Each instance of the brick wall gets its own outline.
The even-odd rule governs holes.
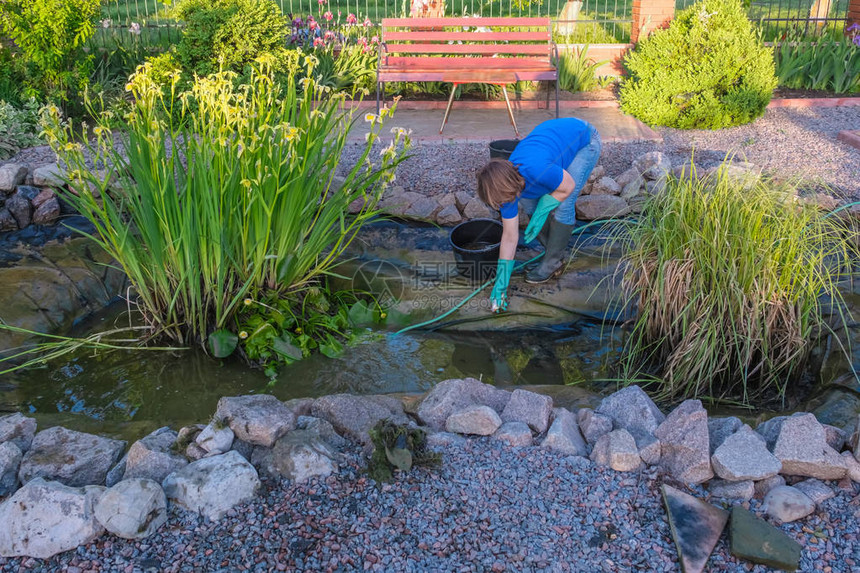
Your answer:
[[[631,41],[635,43],[638,39],[647,37],[647,35],[655,29],[667,26],[669,22],[673,19],[675,10],[675,0],[633,0],[632,15],[632,20]],[[860,1],[860,0],[850,0],[855,3]]]
[[[860,0],[849,0],[849,3],[847,11],[847,19],[846,30],[850,25],[855,24],[860,25]]]

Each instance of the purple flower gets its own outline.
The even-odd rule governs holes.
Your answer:
[[[849,32],[860,31],[860,23],[853,23],[853,24],[849,26],[846,30],[846,32]]]

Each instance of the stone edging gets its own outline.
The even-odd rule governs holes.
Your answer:
[[[819,423],[813,414],[803,413],[773,418],[753,429],[736,418],[709,418],[699,400],[687,400],[666,416],[638,386],[629,386],[605,398],[596,409],[582,408],[576,412],[554,407],[551,397],[520,389],[507,391],[469,378],[441,381],[425,397],[357,396],[345,394],[281,402],[269,394],[222,398],[211,423],[174,430],[162,428],[134,443],[123,456],[126,443],[55,426],[36,433],[36,421],[17,413],[0,418],[0,495],[9,496],[0,506],[0,555],[46,558],[92,541],[106,532],[130,539],[146,538],[166,523],[168,502],[218,521],[234,506],[250,501],[261,486],[259,475],[299,482],[338,473],[339,450],[353,443],[370,452],[369,430],[382,418],[427,430],[429,447],[442,449],[466,436],[490,436],[515,447],[541,447],[562,455],[588,458],[592,463],[626,473],[651,465],[674,481],[695,485],[707,482],[711,498],[734,504],[763,496],[767,514],[781,522],[795,521],[815,512],[816,506],[834,495],[833,488],[820,480],[860,480],[860,430],[847,431]]]

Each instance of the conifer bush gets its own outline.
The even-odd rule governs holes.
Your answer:
[[[625,58],[627,77],[621,84],[620,101],[622,110],[648,124],[687,129],[716,129],[748,123],[762,115],[777,84],[771,50],[764,45],[759,34],[746,15],[740,0],[703,0],[679,13],[667,29],[659,30],[640,42]]]

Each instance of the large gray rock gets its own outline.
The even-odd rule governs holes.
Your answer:
[[[142,539],[155,533],[167,520],[167,498],[160,485],[154,481],[141,478],[136,478],[119,482],[102,494],[95,505],[95,516],[98,521],[108,532],[126,539]]]
[[[538,433],[544,433],[549,425],[549,421],[553,406],[552,397],[520,389],[513,391],[501,415],[502,422],[524,422],[534,431]]]
[[[64,178],[66,172],[55,163],[53,164],[48,164],[37,167],[33,170],[33,185],[37,187],[62,187],[65,183]]]
[[[3,207],[0,211],[0,232],[5,232],[14,231],[18,229],[18,225],[17,221],[10,212],[7,208]]]
[[[815,503],[806,495],[794,487],[788,486],[778,486],[771,489],[764,498],[764,503],[763,507],[768,515],[784,523],[791,522],[809,515],[815,511]]]
[[[289,431],[295,428],[296,414],[273,396],[264,394],[233,397],[224,397],[219,400],[215,416],[216,419],[227,423],[237,438],[249,443],[267,447],[271,447],[275,441]]]
[[[577,218],[586,221],[621,217],[629,213],[630,209],[626,200],[620,197],[609,195],[589,195],[578,198],[575,205]]]
[[[782,424],[789,416],[777,416],[759,424],[755,429],[764,439],[769,450],[773,451],[781,430]]]
[[[846,475],[847,468],[842,457],[826,443],[826,431],[813,414],[797,413],[783,420],[773,453],[782,463],[782,474],[802,476],[828,480],[840,479]]]
[[[427,221],[432,221],[436,213],[441,210],[437,200],[433,197],[423,196],[409,205],[402,213],[405,217]]]
[[[727,512],[664,483],[661,488],[668,517],[671,533],[677,548],[681,571],[685,573],[700,573],[704,571],[709,557],[720,538],[729,516]]]
[[[234,432],[228,427],[223,427],[210,423],[199,433],[195,439],[197,444],[211,455],[223,454],[231,450],[234,439]]]
[[[853,482],[860,483],[860,462],[858,462],[850,451],[843,451],[841,455],[846,466],[847,470],[847,477],[853,481]]]
[[[712,466],[717,476],[729,481],[762,480],[775,476],[781,471],[782,467],[781,461],[769,452],[764,439],[747,425],[743,425],[738,431],[724,440],[711,457]]]
[[[73,488],[54,481],[47,481],[41,478],[35,478],[26,484],[0,506],[0,557],[25,556],[46,559],[52,556],[90,542],[105,531],[95,518],[94,507],[105,488],[96,486]]]
[[[6,200],[5,207],[15,220],[19,229],[22,229],[30,225],[32,218],[32,206],[30,202],[20,194],[16,193]]]
[[[446,422],[446,431],[451,433],[486,436],[494,434],[502,425],[502,420],[497,412],[488,406],[480,405],[472,405],[456,411],[449,416]]]
[[[191,511],[199,513],[213,520],[218,520],[233,507],[251,500],[261,485],[257,472],[251,464],[234,450],[227,453],[205,458],[192,463],[168,476],[163,483],[164,490],[169,500]]]
[[[32,215],[32,223],[36,225],[50,225],[56,222],[61,213],[61,207],[59,201],[55,196],[46,200],[35,208]]]
[[[636,432],[653,435],[657,428],[666,418],[650,398],[639,386],[633,385],[624,388],[603,399],[595,412],[612,418],[615,428],[622,428],[627,430],[635,437]]]
[[[653,151],[645,154],[633,161],[633,168],[647,180],[656,180],[662,177],[666,177],[672,170],[672,165],[670,160],[661,151]]]
[[[439,225],[448,226],[458,225],[463,219],[463,218],[458,208],[454,204],[443,207],[436,215],[436,221]]]
[[[805,494],[817,505],[819,505],[825,501],[832,498],[836,495],[833,489],[824,483],[814,478],[811,478],[794,484],[793,487]]]
[[[699,400],[687,400],[670,413],[655,431],[654,435],[660,440],[661,448],[660,466],[663,470],[679,480],[692,484],[699,484],[712,478],[714,474],[710,462],[707,414]]]
[[[593,445],[602,436],[612,431],[613,427],[613,423],[612,419],[605,415],[596,413],[590,408],[582,408],[577,411],[577,420],[581,432],[586,441],[589,445]]]
[[[515,422],[504,422],[495,433],[493,437],[506,443],[511,446],[520,447],[531,446],[533,442],[532,432],[528,425],[522,422]]]
[[[302,482],[314,477],[326,477],[337,471],[336,455],[329,446],[316,432],[309,430],[295,430],[278,439],[272,449],[264,449],[258,461],[255,457],[261,472],[272,477],[283,477],[296,482]]]
[[[39,477],[58,481],[68,486],[103,485],[107,474],[121,455],[125,447],[125,442],[57,427],[53,427],[39,432],[33,440],[31,447],[24,455],[20,466],[19,479],[23,484]]]
[[[178,438],[178,434],[166,426],[157,430],[132,444],[126,456],[124,470],[120,479],[146,478],[161,483],[170,474],[186,466],[188,462],[186,458],[175,451],[174,446]]]
[[[709,445],[710,451],[712,455],[720,445],[724,442],[726,438],[730,436],[739,430],[743,424],[740,419],[733,417],[708,418]]]
[[[463,216],[468,219],[483,218],[492,218],[496,215],[491,209],[478,198],[472,198],[463,208]]]
[[[0,417],[0,443],[11,442],[15,444],[22,452],[26,452],[30,448],[36,432],[37,423],[35,419],[27,417],[20,413],[15,413]]]
[[[418,407],[417,416],[422,423],[436,430],[443,430],[448,417],[455,411],[471,405],[486,405],[492,408],[498,413],[503,412],[511,395],[509,391],[502,390],[488,384],[483,383],[473,378],[451,379],[440,382],[434,386]]]
[[[554,419],[541,445],[541,447],[566,455],[585,456],[588,454],[586,443],[580,432],[574,415],[566,409],[557,407],[554,411]]]
[[[615,180],[610,177],[602,177],[593,183],[591,189],[591,195],[607,195],[616,196],[620,195],[622,188]]]
[[[715,479],[709,482],[708,487],[711,497],[729,500],[744,501],[748,501],[752,499],[755,493],[755,486],[754,482],[750,480],[742,481],[730,481]]]
[[[348,394],[338,394],[322,397],[316,400],[312,408],[312,415],[327,421],[343,436],[359,442],[368,447],[371,443],[369,432],[380,420],[387,419],[396,424],[408,424],[410,421],[403,411],[403,405],[400,400],[389,396],[356,396]]]
[[[611,432],[600,437],[595,444],[590,456],[591,460],[600,465],[622,472],[632,471],[639,468],[641,461],[635,441],[631,434],[622,428]]]
[[[23,183],[28,171],[27,166],[11,163],[0,166],[0,193],[9,193],[15,190],[17,186]]]
[[[763,499],[768,492],[775,487],[786,485],[784,477],[777,475],[760,481],[755,482],[755,497],[758,499]]]
[[[329,445],[339,449],[347,446],[349,442],[337,433],[331,423],[323,419],[311,416],[299,416],[297,419],[297,429],[310,431],[315,433],[321,439]]]
[[[12,441],[8,442],[0,443],[0,497],[8,496],[17,489],[18,479],[18,473],[23,454],[16,444]]]

